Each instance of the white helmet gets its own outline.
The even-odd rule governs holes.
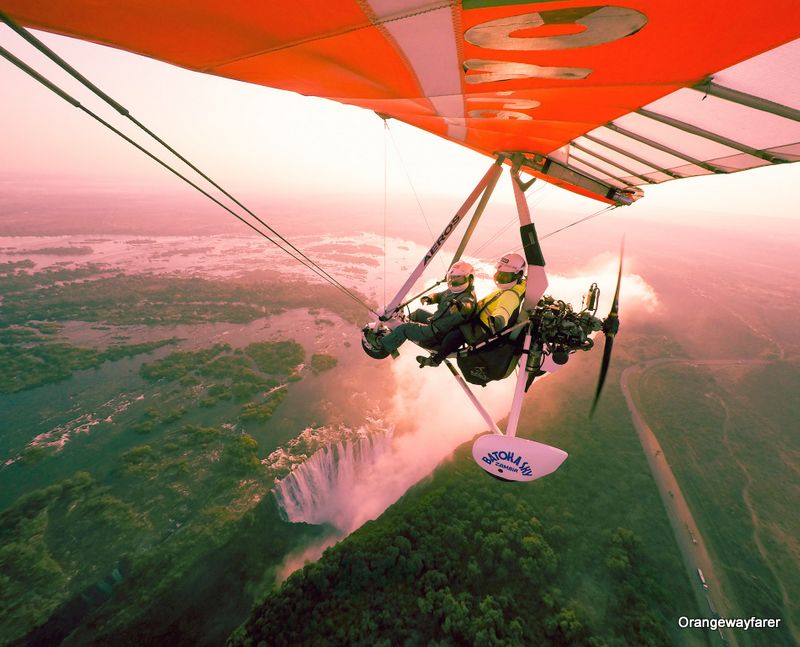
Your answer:
[[[457,294],[462,292],[467,289],[474,274],[474,268],[470,263],[463,261],[458,261],[451,266],[447,273],[446,278],[448,287],[451,292]]]
[[[494,275],[494,280],[498,288],[503,289],[508,289],[512,288],[520,282],[524,277],[527,266],[525,259],[518,253],[513,252],[503,255],[495,266],[496,271]]]

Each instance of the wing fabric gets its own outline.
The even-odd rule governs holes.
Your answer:
[[[694,175],[720,173],[797,160],[800,153],[798,69],[800,62],[800,5],[796,0],[775,0],[762,6],[740,0],[674,1],[626,0],[623,6],[580,0],[466,0],[462,2],[411,0],[286,0],[264,3],[228,3],[217,0],[118,0],[104,4],[91,0],[0,0],[0,10],[25,26],[105,44],[198,71],[333,100],[383,113],[486,154],[522,152],[527,170],[561,186],[610,203],[628,203],[640,195],[638,186]]]
[[[663,182],[675,178],[733,172],[772,164],[797,161],[800,157],[800,86],[796,79],[796,67],[800,62],[800,39],[715,74],[689,88],[679,90],[573,140],[567,151],[572,166],[590,173],[619,187]]]

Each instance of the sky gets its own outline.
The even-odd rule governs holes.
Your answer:
[[[265,202],[282,201],[317,203],[332,199],[380,210],[387,200],[411,208],[444,200],[458,204],[492,163],[490,158],[394,120],[387,135],[383,121],[371,112],[325,100],[204,75],[90,43],[39,33],[48,45],[129,110],[135,116],[235,194]],[[119,188],[155,194],[179,194],[188,190],[172,175],[7,62],[0,59],[0,123],[4,124],[0,154],[0,181],[10,186],[60,187],[63,191]],[[645,198],[621,211],[623,218],[718,223],[729,221],[752,224],[765,215],[800,222],[795,189],[800,182],[800,163],[721,176],[687,179],[645,188]],[[0,24],[0,43],[127,133],[136,132],[125,121],[4,26]],[[596,211],[603,204],[550,186],[543,186],[537,199],[540,208],[572,213],[577,218]],[[493,200],[502,205],[512,205],[511,189],[502,182]]]

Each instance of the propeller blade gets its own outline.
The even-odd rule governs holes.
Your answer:
[[[595,412],[606,377],[610,361],[611,354],[613,346],[613,335],[605,339],[604,351],[600,373],[596,390],[590,413],[590,418],[592,418]]]
[[[594,415],[605,381],[610,363],[610,360],[613,347],[613,342],[619,328],[619,318],[618,314],[619,304],[619,297],[622,275],[624,248],[624,237],[621,245],[619,267],[616,288],[610,312],[603,324],[603,332],[605,336],[604,349],[600,373],[596,390],[590,413],[590,419]]]
[[[621,282],[623,265],[624,247],[624,236],[622,239],[620,251],[620,257],[618,275],[614,298],[612,304],[611,310],[608,317],[614,316],[616,318],[618,315],[619,297]]]

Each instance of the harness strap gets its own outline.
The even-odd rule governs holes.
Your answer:
[[[493,332],[489,326],[488,326],[481,320],[480,315],[495,301],[500,298],[505,291],[505,290],[499,292],[482,306],[479,310],[478,309],[473,317],[483,329],[488,331]]]
[[[486,347],[491,345],[505,337],[509,336],[513,332],[528,325],[531,323],[527,320],[509,327],[508,327],[501,332],[490,337],[474,345],[468,345],[463,349],[458,351],[458,355],[463,356],[468,356],[472,353],[479,351]]]
[[[512,318],[516,315],[518,315],[519,309],[522,302],[522,297],[513,290],[513,288],[500,291],[480,308],[476,313],[475,317],[483,328],[488,331],[494,333],[494,331],[480,319],[480,315],[495,301],[501,297],[507,292],[511,292],[518,298],[518,304],[514,309],[514,313],[512,314]],[[516,322],[510,319],[507,325],[512,325]]]
[[[438,313],[434,313],[428,321],[428,324],[438,341],[442,341],[447,332],[440,331],[436,326],[436,322],[447,314],[453,304],[460,301],[459,296],[465,292],[457,294],[452,294],[448,302],[447,307],[441,309]],[[440,304],[443,302],[436,302]]]

